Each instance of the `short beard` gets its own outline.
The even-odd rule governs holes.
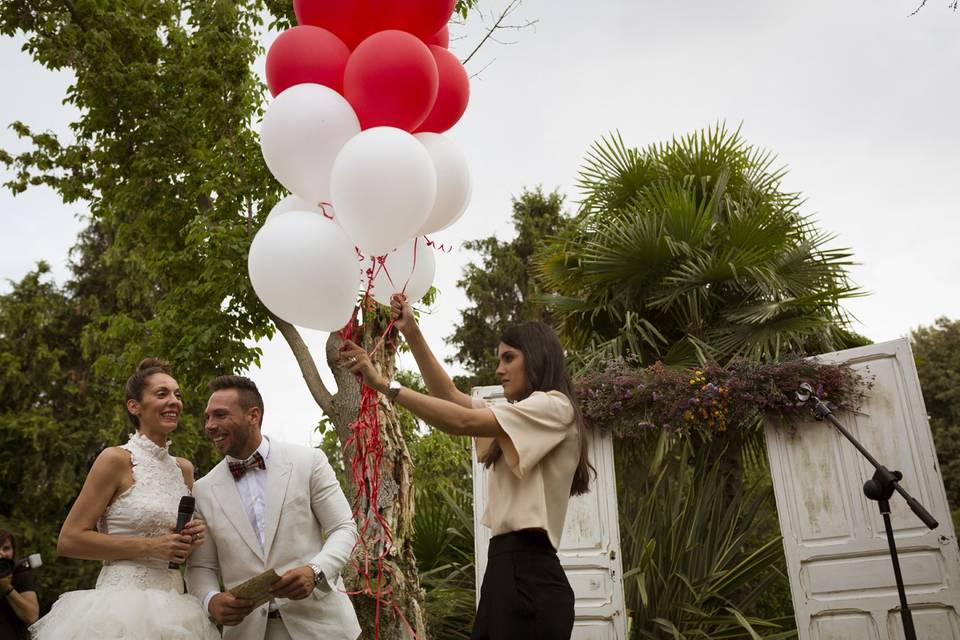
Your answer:
[[[231,440],[229,449],[225,453],[225,454],[238,459],[249,441],[249,433],[244,433],[241,440],[239,435],[236,432]]]

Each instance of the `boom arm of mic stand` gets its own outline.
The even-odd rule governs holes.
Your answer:
[[[813,413],[818,420],[826,419],[845,437],[849,440],[876,469],[883,467],[843,426],[835,417],[829,407],[815,395],[811,395],[809,399],[813,406]],[[896,481],[892,481],[893,488],[905,499],[907,504],[916,516],[931,530],[939,526],[938,521],[924,508],[922,504],[905,491]]]

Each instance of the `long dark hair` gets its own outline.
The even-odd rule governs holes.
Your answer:
[[[590,471],[595,471],[588,459],[588,445],[585,431],[586,427],[577,400],[570,377],[567,371],[563,349],[555,332],[549,325],[539,321],[532,321],[508,327],[500,337],[500,342],[523,352],[525,375],[531,391],[558,391],[566,395],[572,405],[580,441],[580,456],[570,489],[570,495],[581,495],[589,490]],[[502,450],[498,441],[494,441],[480,460],[488,469],[502,456]]]
[[[126,405],[128,400],[142,401],[148,379],[154,374],[163,373],[172,376],[172,370],[168,362],[158,358],[149,357],[142,360],[135,371],[126,382],[124,393],[124,408],[134,427],[139,428],[139,418],[130,412]]]

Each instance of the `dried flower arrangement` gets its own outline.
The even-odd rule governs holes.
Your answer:
[[[777,363],[763,364],[746,360],[735,360],[726,366],[710,365],[691,370],[670,368],[660,363],[644,368],[638,368],[623,360],[612,361],[601,371],[588,373],[578,379],[576,385],[583,416],[590,427],[626,436],[653,429],[687,433],[699,432],[703,436],[734,430],[756,429],[761,417],[774,417],[790,428],[811,415],[808,406],[798,402],[794,394],[803,381],[811,384],[819,396],[835,410],[857,410],[873,382],[846,365],[821,363],[806,358]]]

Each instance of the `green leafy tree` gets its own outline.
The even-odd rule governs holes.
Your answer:
[[[25,47],[38,62],[55,69],[68,69],[76,75],[66,97],[82,114],[71,126],[74,140],[64,144],[51,134],[34,132],[17,122],[13,128],[34,147],[14,158],[3,154],[17,175],[6,185],[16,194],[31,185],[46,184],[59,192],[65,202],[85,206],[90,220],[75,249],[71,288],[75,302],[90,314],[81,332],[83,351],[92,361],[93,373],[106,381],[121,382],[145,353],[170,357],[192,395],[205,395],[204,380],[212,372],[242,368],[258,356],[243,340],[268,334],[268,317],[236,270],[243,265],[249,240],[246,231],[254,204],[276,198],[276,187],[257,155],[260,149],[248,123],[259,108],[262,90],[248,70],[259,50],[254,37],[261,20],[255,6],[245,7],[226,2],[164,2],[123,4],[22,2],[6,4],[0,14],[0,31],[9,35],[20,30],[28,37]]]
[[[856,343],[840,302],[860,293],[846,278],[851,259],[850,250],[827,248],[833,237],[817,229],[812,219],[802,213],[802,197],[780,188],[786,170],[773,168],[773,156],[746,143],[739,134],[720,126],[639,150],[627,147],[617,135],[594,144],[579,177],[584,196],[575,227],[565,238],[550,242],[536,258],[537,273],[567,343],[585,362],[628,356],[648,365],[659,359],[669,365],[690,366],[714,360],[722,364],[737,356],[773,361],[786,355],[826,352]]]
[[[922,390],[948,500],[955,513],[960,515],[960,436],[960,320],[953,320],[943,317],[936,320],[932,326],[918,328],[912,332],[910,337]]]
[[[43,263],[13,286],[10,292],[0,297],[0,446],[5,462],[0,467],[0,526],[16,533],[25,552],[40,552],[45,561],[44,570],[36,574],[41,603],[47,607],[61,589],[89,587],[100,568],[96,564],[72,561],[51,562],[62,520],[97,452],[109,441],[111,408],[106,406],[80,351],[77,336],[88,319],[71,301],[70,294],[51,282],[48,266]]]
[[[540,292],[530,272],[531,260],[547,239],[560,233],[570,223],[563,211],[563,197],[556,191],[545,195],[540,187],[533,190],[525,190],[512,202],[515,237],[508,241],[499,240],[496,236],[465,242],[463,247],[479,254],[479,262],[467,264],[457,286],[464,290],[470,305],[461,312],[461,318],[447,342],[457,348],[457,352],[448,362],[458,361],[470,372],[469,376],[455,380],[461,387],[467,389],[472,386],[498,384],[494,372],[497,366],[496,347],[500,335],[511,324],[536,319],[549,319],[542,304],[537,298]]]

